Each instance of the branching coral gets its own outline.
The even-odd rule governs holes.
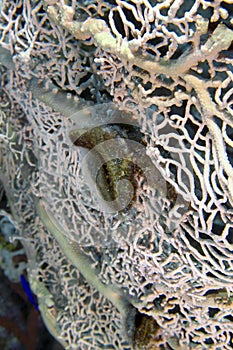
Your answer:
[[[28,258],[31,285],[38,297],[41,313],[51,333],[68,349],[124,349],[137,348],[180,349],[197,348],[230,349],[232,345],[232,289],[233,267],[232,263],[233,145],[233,62],[232,57],[233,25],[231,1],[179,0],[155,1],[140,0],[124,1],[40,1],[18,0],[15,5],[5,0],[2,4],[0,20],[1,42],[0,56],[1,62],[1,177],[14,219],[17,223]],[[133,185],[133,199],[129,204],[125,199],[130,192],[119,180],[130,180]]]

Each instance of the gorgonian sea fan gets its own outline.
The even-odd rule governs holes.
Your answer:
[[[19,0],[13,4],[7,1],[1,3],[0,27],[1,87],[1,174],[10,207],[28,256],[28,269],[31,285],[39,300],[39,307],[45,322],[51,333],[68,349],[108,349],[153,348],[166,349],[209,348],[230,349],[232,345],[232,186],[233,176],[232,47],[232,1],[179,0],[157,1],[50,1]]]

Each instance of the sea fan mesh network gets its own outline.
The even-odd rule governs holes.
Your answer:
[[[233,60],[232,56],[233,34],[232,1],[179,0],[85,1],[19,0],[0,2],[1,139],[0,174],[14,221],[28,256],[28,273],[38,299],[42,315],[49,330],[67,349],[191,349],[231,349],[233,326],[233,265],[233,208]],[[72,142],[71,133],[83,128],[107,125],[114,118],[123,125],[131,124],[134,131],[140,129],[140,156],[131,159],[145,168],[133,175],[135,186],[134,199],[129,207],[119,212],[106,212],[99,209],[98,197],[92,196],[92,189],[84,171],[85,151]],[[99,281],[122,295],[139,314],[155,320],[157,328],[148,345],[146,339],[135,339],[139,326],[137,322],[132,327],[133,317],[127,323],[116,307],[87,281],[49,229],[40,214],[40,205],[59,227],[67,241],[75,243],[77,251],[81,250],[96,272]],[[130,148],[131,144],[126,136],[122,142]],[[156,174],[154,181],[149,182],[149,173]],[[139,161],[143,156],[147,160],[145,164]]]

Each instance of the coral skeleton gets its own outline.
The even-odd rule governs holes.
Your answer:
[[[45,325],[54,338],[67,350],[72,350],[229,349],[233,347],[233,81],[233,0],[130,0],[42,0],[2,0],[0,4],[0,196],[7,198],[8,207],[1,211],[2,223],[8,216],[18,233],[13,239],[19,239],[27,258],[26,267],[31,288],[38,299],[38,307]],[[0,250],[2,259],[2,252],[10,259],[12,253],[7,246]],[[13,274],[13,266],[5,266],[6,273]]]

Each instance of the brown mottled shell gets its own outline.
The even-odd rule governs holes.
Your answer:
[[[135,321],[135,329],[132,341],[133,341],[133,346],[134,350],[153,350],[160,349],[159,344],[159,340],[161,340],[161,336],[159,333],[160,328],[158,324],[154,318],[145,314],[138,313],[136,316]]]
[[[113,201],[118,198],[117,183],[123,179],[130,181],[134,189],[134,197],[129,206],[131,206],[134,199],[137,187],[137,183],[135,179],[135,175],[141,173],[139,168],[132,160],[116,158],[105,162],[101,168],[100,168],[96,179],[97,185],[101,193],[104,200],[109,201]],[[80,134],[80,130],[72,130],[70,133],[70,138],[75,146],[83,147],[89,149],[91,149],[105,141],[120,137],[122,141],[122,147],[127,147],[127,142],[123,141],[132,138],[138,142],[143,143],[143,136],[137,127],[130,125],[122,124],[110,124],[97,127],[87,130],[79,136]],[[105,154],[104,147],[103,145],[101,154],[96,155],[105,161]]]

